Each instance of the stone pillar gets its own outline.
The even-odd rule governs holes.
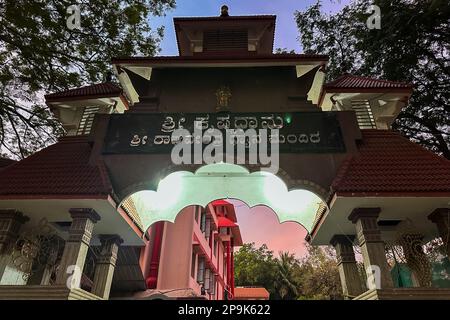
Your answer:
[[[77,208],[69,210],[72,219],[72,223],[69,232],[69,239],[66,241],[57,276],[56,284],[62,285],[66,285],[67,279],[71,276],[81,275],[89,248],[89,244],[92,236],[93,227],[96,222],[100,220],[100,216],[93,209],[87,208]]]
[[[431,213],[427,218],[436,224],[439,234],[442,239],[444,245],[446,249],[447,255],[450,260],[450,208],[438,208]]]
[[[107,299],[109,298],[112,281],[118,253],[119,246],[123,241],[119,236],[115,235],[100,235],[101,246],[101,250],[100,255],[96,263],[95,271],[93,283],[92,293],[102,298]]]
[[[377,219],[381,210],[380,208],[357,208],[353,210],[348,219],[353,222],[356,226],[357,239],[361,248],[365,270],[369,280],[373,279],[378,289],[393,288],[393,283],[389,267],[387,263],[384,243],[381,238],[381,234],[377,224]]]
[[[353,248],[354,235],[334,235],[330,242],[336,250],[337,261],[338,265],[341,284],[343,291],[344,296],[346,299],[355,297],[363,293],[363,288],[360,277],[358,271]]]

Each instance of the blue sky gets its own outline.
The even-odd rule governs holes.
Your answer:
[[[193,16],[215,16],[219,15],[220,7],[225,4],[229,6],[230,15],[274,14],[277,15],[277,19],[275,43],[275,48],[284,48],[293,49],[297,52],[301,52],[301,48],[298,39],[298,33],[293,13],[297,10],[301,11],[313,4],[318,0],[214,0],[177,0],[177,9],[169,11],[165,17],[157,17],[151,18],[150,24],[154,27],[165,25],[165,35],[161,45],[161,51],[160,55],[178,55],[172,18],[176,17]],[[324,12],[333,12],[337,11],[350,1],[348,0],[322,0],[323,8]]]

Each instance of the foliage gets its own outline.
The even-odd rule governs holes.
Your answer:
[[[338,299],[342,298],[338,271],[335,259],[331,249],[327,247],[326,248],[307,246],[308,252],[307,256],[303,259],[298,259],[293,255],[286,252],[280,252],[278,257],[274,257],[272,252],[264,245],[259,248],[255,248],[254,242],[250,244],[244,244],[234,256],[235,262],[235,280],[236,286],[261,286],[267,289],[270,293],[271,299],[281,299],[285,300],[300,299]]]
[[[276,269],[274,285],[277,295],[283,300],[291,300],[297,298],[299,292],[298,287],[298,283],[296,280],[296,275],[299,267],[299,263],[293,254],[289,254],[288,252],[280,252],[279,257],[276,261]]]
[[[449,28],[450,18],[450,6],[447,0],[376,0],[370,3],[364,0],[355,0],[334,15],[322,14],[320,0],[305,11],[295,13],[297,23],[301,36],[301,40],[305,53],[327,54],[331,58],[326,72],[328,80],[334,79],[345,73],[381,78],[389,80],[409,82],[414,85],[414,92],[407,107],[402,111],[393,125],[393,129],[398,130],[405,136],[450,160],[450,133],[449,129],[450,107],[450,70],[449,66],[450,38]],[[371,13],[367,13],[369,4],[377,5],[381,10],[381,29],[368,29],[366,22]]]
[[[301,261],[299,269],[297,273],[298,281],[301,285],[300,299],[342,299],[342,291],[340,283],[339,274],[335,256],[332,247],[320,247],[307,245],[308,255]]]
[[[151,56],[158,52],[158,44],[163,34],[163,28],[151,30],[148,20],[153,15],[162,15],[166,10],[175,7],[175,0],[123,0],[117,1],[101,0],[95,1],[95,5],[89,1],[79,1],[81,30],[67,27],[67,22],[73,12],[66,11],[75,2],[66,0],[53,0],[49,1],[35,0],[8,0],[0,2],[0,151],[7,152],[9,156],[22,158],[53,141],[56,135],[61,134],[61,129],[43,102],[43,93],[61,90],[101,81],[110,70],[110,59],[115,56],[145,55]]]
[[[275,53],[276,54],[296,54],[295,50],[290,50],[286,48],[276,48]]]
[[[276,262],[272,251],[269,251],[266,245],[262,245],[260,248],[256,249],[253,242],[249,244],[244,244],[234,256],[235,270],[235,280],[236,286],[246,286],[261,285],[265,287],[271,294],[275,294],[274,287],[274,281],[273,277],[276,269]]]

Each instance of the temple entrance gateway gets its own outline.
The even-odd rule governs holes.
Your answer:
[[[195,247],[195,260],[189,255],[178,256],[176,248],[165,257],[185,265],[193,261],[209,270],[201,275],[203,290],[186,275],[183,285],[201,292],[213,286],[217,268],[223,261],[200,259],[214,251],[213,230],[222,243],[221,255],[230,261],[239,239],[232,208],[217,199],[242,199],[248,206],[265,205],[274,210],[280,222],[293,220],[308,229],[306,240],[312,245],[331,245],[335,248],[344,297],[351,299],[450,298],[450,290],[435,280],[423,245],[435,239],[445,251],[441,256],[450,256],[450,162],[390,130],[392,124],[412,94],[411,84],[345,75],[329,83],[324,82],[328,56],[313,54],[273,54],[276,16],[221,16],[209,17],[175,18],[175,26],[180,57],[129,57],[112,59],[113,69],[120,84],[101,83],[46,95],[46,102],[68,133],[55,144],[21,161],[0,161],[0,298],[107,299],[125,293],[145,292],[158,281],[154,261],[159,261],[159,242],[169,235],[186,235],[182,243]],[[202,152],[211,146],[203,141],[208,130],[241,130],[254,130],[257,135],[232,138],[244,150],[243,154],[208,163],[203,156],[195,158],[195,147]],[[275,172],[263,172],[268,163],[250,161],[253,150],[245,148],[249,141],[260,142],[261,130],[267,130],[268,144],[276,138],[280,151],[268,160],[277,162]],[[174,162],[171,151],[180,141],[190,141],[189,161]],[[354,247],[360,247],[365,276],[373,284],[367,288],[361,284]],[[52,229],[44,235],[39,226],[43,220]],[[16,265],[11,256],[25,261],[26,269]],[[186,130],[182,139],[172,136],[177,129]],[[233,274],[229,266],[225,277],[232,284]],[[170,279],[178,277],[176,270],[168,267]],[[196,122],[200,122],[201,134],[194,133]],[[404,274],[406,264],[413,275],[397,277]],[[185,220],[181,229],[171,222]]]

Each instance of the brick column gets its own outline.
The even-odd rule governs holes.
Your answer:
[[[100,235],[101,247],[101,252],[99,257],[96,263],[95,271],[93,283],[92,293],[102,298],[107,299],[109,298],[112,281],[116,263],[119,246],[123,241],[118,235]]]
[[[446,249],[447,255],[450,260],[450,208],[438,208],[431,213],[427,218],[432,221],[436,226],[438,230],[439,235],[442,239],[444,245]]]
[[[380,285],[380,289],[393,288],[393,283],[392,278],[390,273],[390,269],[387,263],[384,243],[381,238],[381,234],[377,224],[377,219],[381,210],[380,208],[357,208],[353,210],[348,219],[354,223],[356,227],[357,239],[361,248],[365,270],[367,275],[368,279],[375,279],[375,283]]]
[[[60,264],[57,276],[56,283],[60,285],[66,285],[67,280],[71,275],[75,276],[78,272],[82,273],[85,261],[88,251],[94,224],[100,220],[100,216],[93,209],[87,208],[77,208],[69,210],[72,219],[72,223],[69,232],[69,238],[66,242],[62,258]]]
[[[341,284],[344,295],[346,299],[350,298],[355,297],[363,293],[363,288],[360,277],[358,271],[353,248],[354,235],[334,235],[330,242],[332,244],[336,251],[337,260]]]

